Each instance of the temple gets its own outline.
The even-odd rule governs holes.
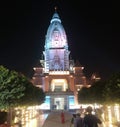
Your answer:
[[[44,50],[42,56],[43,56],[41,60],[39,61],[40,65],[33,68],[34,70],[34,74],[32,78],[32,83],[36,86],[42,88],[46,94],[46,99],[44,104],[42,104],[41,108],[53,110],[65,110],[74,109],[78,103],[78,98],[77,96],[78,92],[81,88],[82,87],[86,87],[90,85],[89,82],[83,72],[84,67],[80,65],[79,61],[75,62],[74,61],[70,56],[70,54],[68,42],[66,33],[64,28],[61,22],[61,20],[56,10],[53,15],[45,37],[45,41]]]

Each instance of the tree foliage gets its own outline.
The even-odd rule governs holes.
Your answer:
[[[0,66],[0,108],[8,108],[9,106],[13,106],[17,104],[17,100],[23,96],[24,96],[24,92],[25,88],[24,86],[24,82],[21,77],[18,73],[14,71],[10,71],[6,68],[2,66]]]
[[[98,81],[92,84],[92,86],[88,88],[83,88],[79,91],[78,95],[79,101],[79,103],[94,103],[105,104],[105,103],[109,104],[120,103],[120,73],[116,73],[112,75],[108,80],[104,81]]]
[[[88,97],[89,95],[89,89],[85,87],[83,87],[78,93],[78,101],[81,103],[85,103],[85,104],[89,103]]]
[[[34,86],[31,82],[27,81],[26,80],[25,86],[26,88],[24,92],[24,96],[20,98],[22,99],[18,100],[21,102],[18,104],[22,105],[31,106],[35,105],[39,105],[45,101],[45,94],[42,89]]]
[[[99,81],[99,82],[94,83],[91,87],[88,88],[84,87],[80,90],[78,94],[79,102],[82,103],[103,103],[104,102],[103,93],[102,95],[104,87],[104,82]]]
[[[19,73],[15,71],[11,71],[8,69],[2,66],[0,66],[0,107],[1,109],[5,108],[3,109],[8,109],[10,107],[21,105],[32,105],[39,104],[43,103],[43,102],[45,98],[45,94],[42,89],[35,87],[24,75],[20,74]]]
[[[120,105],[120,73],[115,73],[113,74],[112,74],[110,78],[107,80],[104,91],[104,96],[106,100],[107,103],[119,103]]]

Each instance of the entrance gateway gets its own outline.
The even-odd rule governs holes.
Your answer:
[[[66,79],[62,79],[62,78],[60,79],[52,79],[50,86],[50,91],[45,94],[49,95],[47,96],[49,101],[47,102],[49,106],[48,107],[53,110],[67,110],[67,108],[74,105],[74,98],[73,94],[71,97],[70,94],[71,96],[71,92],[67,90],[69,89],[68,84]]]
[[[61,91],[61,95],[63,91],[67,91],[65,90],[69,88],[68,87],[66,79],[53,79],[51,83],[51,90],[52,92],[56,92],[56,97],[53,97],[54,102],[53,103],[52,109],[59,110],[63,110],[65,107],[65,97],[63,97],[65,96],[61,97],[58,95],[57,94],[58,91],[60,93]]]
[[[74,99],[74,95],[71,96],[67,95],[63,94],[65,95],[59,95],[63,93],[62,92],[60,93],[52,95],[54,94],[51,94],[47,95],[46,98],[45,103],[41,105],[43,106],[41,108],[49,110],[63,110],[74,109],[75,100]]]

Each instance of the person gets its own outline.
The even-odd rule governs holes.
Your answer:
[[[96,116],[92,114],[92,107],[90,106],[88,106],[86,110],[87,113],[84,118],[84,127],[98,127],[98,124],[102,124],[102,121]]]
[[[76,114],[72,114],[72,118],[70,123],[70,127],[74,127],[74,119],[76,118]]]
[[[63,110],[61,113],[61,123],[64,124],[65,122],[65,118]]]
[[[84,127],[83,120],[84,119],[80,117],[80,113],[78,113],[77,112],[76,117],[74,120],[74,127]]]

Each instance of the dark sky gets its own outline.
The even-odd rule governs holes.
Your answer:
[[[82,0],[83,1],[75,0],[32,0],[14,0],[10,1],[4,1],[0,5],[1,12],[0,35],[0,64],[10,69],[15,70],[24,74],[28,76],[31,76],[34,67],[41,57],[41,54],[44,49],[45,40],[45,36],[51,19],[54,12],[54,7],[57,6],[58,8],[58,13],[62,21],[62,25],[63,25],[67,35],[69,47],[73,59],[76,60],[78,59],[85,68],[84,72],[86,76],[90,76],[94,72],[99,73],[102,78],[106,78],[110,76],[114,72],[120,71],[120,57],[119,44],[120,40],[119,36],[120,34],[118,29],[120,28],[120,24],[112,19],[115,19],[114,15],[112,11],[112,4],[110,1]]]

